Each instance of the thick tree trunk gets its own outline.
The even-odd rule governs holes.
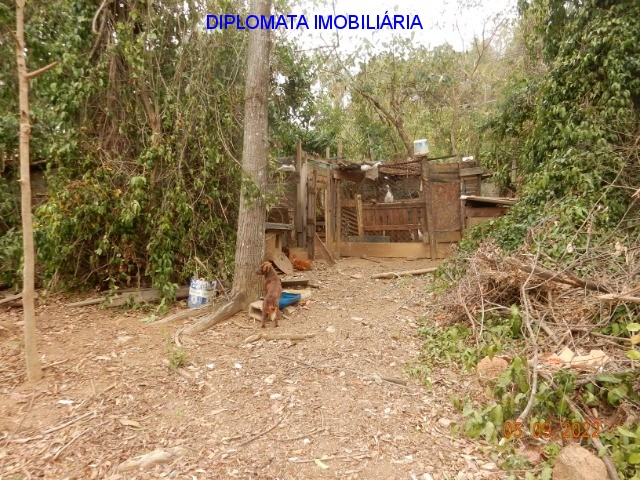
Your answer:
[[[25,350],[27,377],[29,381],[37,381],[41,379],[42,372],[37,349],[34,296],[35,254],[34,248],[31,197],[30,175],[29,142],[30,133],[28,73],[24,54],[25,50],[24,29],[24,8],[25,0],[16,0],[16,22],[17,56],[19,87],[20,131],[19,149],[20,157],[21,214],[22,218],[24,263],[23,270],[23,308],[25,327]]]
[[[270,37],[267,29],[255,29],[249,31],[247,74],[245,93],[245,106],[243,156],[242,160],[243,172],[243,186],[240,195],[240,204],[236,246],[234,277],[231,300],[201,321],[186,328],[184,333],[191,334],[200,332],[226,320],[231,316],[248,307],[249,303],[259,295],[261,278],[256,273],[264,255],[266,210],[264,199],[267,185],[268,167],[267,149],[268,145],[268,109]],[[251,0],[250,10],[251,14],[269,16],[271,8],[271,0]]]
[[[249,192],[243,190],[241,194],[235,260],[233,291],[246,293],[247,299],[256,297],[259,293],[260,278],[255,273],[263,259],[265,244],[265,232],[266,210],[264,199],[266,193],[268,170],[268,111],[270,32],[268,29],[256,29],[250,31],[249,36],[247,75],[245,94],[245,106],[243,152],[243,184],[250,184]],[[271,0],[252,0],[250,11],[256,15],[270,16]]]

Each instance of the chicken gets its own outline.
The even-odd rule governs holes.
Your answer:
[[[295,254],[290,255],[290,260],[294,269],[300,271],[308,271],[312,269],[312,262],[308,260],[306,260],[298,259],[295,255]]]
[[[392,193],[389,185],[385,185],[387,192],[384,199],[385,203],[393,203],[394,199],[394,197]]]

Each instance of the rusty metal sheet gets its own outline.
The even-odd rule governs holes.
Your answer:
[[[460,187],[458,182],[454,183],[431,183],[432,201],[434,216],[435,231],[442,231],[461,230],[462,227],[461,220]]]

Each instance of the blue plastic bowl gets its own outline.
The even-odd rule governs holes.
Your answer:
[[[300,301],[301,299],[301,294],[296,294],[285,292],[284,291],[281,295],[279,302],[279,308],[282,309],[287,306],[294,304]]]

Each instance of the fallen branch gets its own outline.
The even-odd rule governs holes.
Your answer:
[[[157,325],[169,323],[203,315],[214,310],[217,305],[212,303],[208,303],[201,306],[189,308],[187,310],[183,310],[167,316],[161,319],[152,322],[153,325]]]
[[[4,443],[5,447],[8,444],[10,440],[20,429],[25,420],[28,416],[33,406],[35,399],[37,395],[34,393],[31,394],[31,399],[28,407],[20,421],[14,430],[9,435],[6,439]],[[15,442],[18,443],[20,442]]]
[[[394,377],[381,376],[377,374],[368,374],[351,369],[330,365],[323,365],[319,366],[310,364],[301,360],[283,355],[278,355],[282,358],[299,363],[306,367],[321,370],[327,369],[338,370],[348,372],[361,377],[375,381],[382,381],[402,386],[406,386],[408,382],[406,380]]]
[[[117,471],[120,472],[142,468],[144,469],[159,464],[169,463],[187,454],[190,451],[184,447],[178,446],[166,449],[157,449],[149,453],[133,458],[122,463],[117,467]]]
[[[524,423],[534,404],[537,392],[538,374],[539,367],[538,360],[538,351],[537,338],[531,326],[530,304],[524,283],[521,287],[522,304],[524,308],[523,311],[523,319],[525,323],[526,329],[533,345],[533,371],[529,399],[524,409],[517,418],[516,422]]]
[[[91,430],[97,427],[89,427],[81,432],[75,436],[73,438],[57,451],[55,455],[53,456],[52,461],[53,461],[57,460],[62,453],[64,451],[79,438],[83,435],[90,430]],[[107,422],[106,421],[96,426],[98,427]]]
[[[403,276],[414,275],[424,275],[434,273],[437,269],[437,267],[431,267],[429,268],[397,272],[386,272],[372,275],[371,278],[374,279],[390,279],[399,278]]]
[[[371,258],[366,255],[363,255],[359,258],[364,259],[373,262],[373,263],[382,264],[382,262],[376,259]]]
[[[245,344],[253,343],[260,340],[289,340],[296,341],[303,340],[314,337],[316,334],[287,334],[265,333],[260,333],[249,336],[240,343]]]
[[[94,298],[68,304],[67,307],[81,307],[99,304],[104,304],[110,308],[124,305],[129,302],[147,302],[156,301],[161,298],[161,294],[159,290],[155,289],[144,289],[130,292],[125,292],[111,296],[103,296],[98,298]],[[176,299],[183,299],[188,297],[189,291],[189,286],[183,286],[176,291]]]
[[[348,455],[334,456],[324,456],[320,458],[306,459],[302,459],[290,458],[289,461],[296,463],[313,463],[319,460],[323,462],[325,461],[338,460],[344,460],[357,459],[369,457],[373,455],[370,453],[363,453],[361,454]]]
[[[65,363],[71,359],[69,358],[62,360],[51,363],[52,364],[44,365],[42,368],[43,370]]]
[[[279,419],[279,420],[269,427],[262,431],[243,441],[238,444],[238,446],[243,446],[270,432],[276,428],[277,428],[279,424],[283,421],[284,417],[284,416]]]
[[[321,427],[313,430],[304,434],[295,437],[277,438],[276,440],[281,442],[285,442],[294,441],[302,439],[307,438],[320,432],[326,431],[324,430],[326,429]]]
[[[514,258],[506,258],[505,263],[517,268],[526,273],[535,275],[546,280],[552,281],[565,284],[576,287],[585,288],[589,290],[598,291],[611,292],[610,288],[606,286],[590,280],[581,279],[572,274],[565,272],[559,272],[547,269],[538,265],[532,266],[526,264]]]
[[[77,417],[67,422],[57,426],[49,429],[36,436],[18,439],[12,440],[12,443],[17,443],[22,444],[27,443],[34,440],[38,440],[43,438],[47,435],[65,428],[86,418],[91,416],[95,416],[95,412],[91,411]]]
[[[46,435],[62,429],[67,427],[84,419],[91,416],[95,416],[95,412],[91,411],[90,411],[65,423],[55,427],[49,429],[43,432],[43,435]]]
[[[19,293],[17,294],[8,296],[1,299],[0,300],[0,305],[2,304],[15,302],[17,303],[20,299],[20,304],[22,303],[21,301],[23,293]],[[34,294],[34,298],[38,298],[38,295],[36,291]]]
[[[600,295],[596,296],[597,299],[602,301],[609,302],[616,302],[618,301],[623,302],[640,303],[640,297],[630,295],[620,294],[606,294],[604,295]]]
[[[201,320],[185,328],[182,332],[188,335],[199,333],[227,320],[232,316],[247,308],[249,303],[246,297],[243,293],[237,293],[232,296],[230,301],[224,304]]]

